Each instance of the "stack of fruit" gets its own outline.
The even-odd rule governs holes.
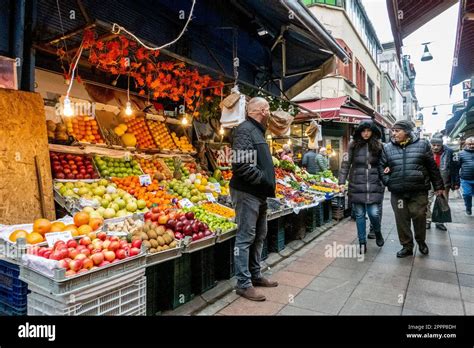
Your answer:
[[[203,207],[199,206],[194,206],[190,208],[184,208],[183,211],[188,212],[193,212],[198,220],[203,222],[207,224],[212,232],[216,232],[219,230],[225,233],[226,232],[234,229],[238,226],[235,223],[225,218],[217,216],[206,211]]]
[[[168,193],[165,188],[165,182],[159,182],[155,179],[153,179],[151,184],[147,186],[141,186],[139,180],[138,176],[132,176],[121,179],[115,178],[111,179],[119,188],[128,192],[129,194],[134,196],[141,201],[143,201],[147,207],[151,207],[154,203],[164,209],[174,206],[173,200],[177,200],[178,197],[174,195]]]
[[[83,235],[87,235],[92,232],[97,230],[103,225],[103,219],[99,217],[91,217],[88,213],[80,212],[74,215],[74,224],[67,225],[60,221],[51,222],[50,220],[42,218],[34,220],[32,231],[28,232],[24,230],[14,230],[9,236],[9,240],[15,243],[18,238],[25,238],[28,244],[35,244],[43,242],[45,239],[45,235],[52,232],[70,231],[73,237]]]
[[[100,232],[95,236],[86,236],[77,241],[73,239],[68,241],[57,241],[52,248],[48,247],[40,247],[35,250],[33,254],[52,260],[57,260],[60,267],[66,269],[66,276],[71,276],[88,272],[107,265],[112,264],[137,255],[141,254],[141,240],[136,240],[130,243],[115,236],[107,236],[105,232]]]
[[[147,249],[149,253],[154,253],[176,248],[178,244],[175,238],[175,234],[173,230],[169,228],[166,228],[164,224],[155,223],[149,220],[145,222],[143,226],[135,230],[131,234],[131,238],[132,242],[136,240],[141,241],[142,243]]]
[[[211,231],[206,224],[199,220],[195,218],[194,213],[189,211],[185,213],[185,212],[178,211],[176,212],[171,212],[167,213],[162,212],[158,214],[158,225],[164,225],[174,233],[174,237],[179,240],[187,236],[192,237],[192,240],[195,241],[212,235]],[[154,220],[153,214],[150,219],[154,223],[153,218]]]
[[[50,156],[53,178],[58,179],[78,180],[89,179],[98,179],[99,177],[93,166],[92,159],[85,155],[77,155],[54,152],[50,152]]]
[[[60,123],[55,123],[55,122],[51,120],[47,120],[48,139],[50,143],[60,143],[65,144],[69,141],[69,136],[67,134],[67,128],[64,124]]]
[[[231,170],[225,170],[223,171],[222,172],[222,176],[224,180],[229,181],[231,180],[232,176],[233,175]]]
[[[143,174],[137,161],[133,159],[128,161],[124,158],[112,158],[104,156],[99,156],[95,155],[94,160],[96,165],[99,170],[102,177],[117,177],[121,178],[126,177],[132,175],[141,175]]]
[[[182,181],[175,179],[167,182],[167,187],[171,194],[175,195],[180,199],[184,198],[188,198],[192,203],[196,203],[202,201],[206,201],[208,197],[204,194],[206,187],[196,183],[192,183],[190,179],[186,179]]]
[[[128,120],[127,123],[128,131],[134,135],[138,144],[138,147],[144,149],[149,149],[156,148],[156,145],[146,123],[144,117],[138,117]],[[123,136],[122,139],[123,142]]]
[[[167,157],[163,159],[164,162],[170,171],[173,173],[175,169],[174,166],[174,159],[171,157]]]
[[[206,202],[201,205],[202,208],[207,211],[229,219],[231,219],[235,217],[235,210],[224,206],[220,204],[210,202]]]
[[[177,147],[173,141],[165,124],[162,122],[151,120],[147,120],[148,125],[151,133],[156,143],[161,149],[172,150],[177,150]]]
[[[153,177],[160,181],[167,179],[168,180],[172,178],[172,174],[170,171],[161,159],[155,157],[155,158],[148,159],[141,157],[137,158],[137,159],[144,173],[148,174]]]
[[[173,140],[179,149],[184,152],[195,152],[195,150],[193,146],[190,143],[186,135],[184,135],[180,137],[177,136],[175,132],[172,132],[171,135],[173,139]]]
[[[125,124],[121,123],[121,124],[114,128],[114,134],[121,139],[122,142],[125,147],[135,147],[137,142],[135,135],[129,132],[127,132],[128,128],[129,127]]]
[[[96,144],[104,144],[105,142],[101,135],[98,124],[94,117],[90,116],[77,116],[72,118],[66,118],[65,121],[68,133],[74,136],[75,139],[81,142],[86,142]]]

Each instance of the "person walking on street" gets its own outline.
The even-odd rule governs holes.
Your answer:
[[[269,104],[264,98],[256,97],[250,100],[248,104],[246,121],[242,123],[234,130],[232,148],[235,155],[232,165],[233,174],[230,184],[231,197],[236,213],[236,222],[238,226],[235,244],[236,249],[235,258],[235,270],[237,281],[237,294],[250,300],[257,301],[265,301],[265,296],[257,291],[254,287],[277,287],[278,283],[262,276],[260,265],[262,249],[267,232],[267,197],[275,197],[275,175],[271,153],[265,138],[266,125],[270,114]]]
[[[472,198],[474,191],[474,137],[470,137],[466,140],[464,150],[460,151],[458,158],[459,162],[461,184],[462,194],[464,200],[466,211],[466,215],[472,216]]]
[[[381,233],[379,205],[383,200],[384,188],[379,171],[379,167],[380,157],[382,152],[381,133],[377,126],[372,121],[365,121],[360,123],[355,131],[353,139],[349,145],[348,154],[345,158],[342,164],[339,176],[339,184],[343,190],[347,178],[349,183],[348,193],[355,212],[357,229],[360,248],[360,252],[364,254],[367,250],[366,233],[366,214],[368,215],[376,237],[376,244],[380,247],[384,245],[384,240]]]
[[[402,249],[397,253],[397,257],[402,258],[413,254],[414,243],[411,227],[413,221],[415,239],[421,253],[425,255],[429,254],[429,249],[425,242],[426,232],[426,214],[428,202],[428,192],[433,184],[435,195],[444,195],[444,187],[440,172],[435,161],[428,141],[421,139],[413,132],[414,124],[407,120],[396,121],[392,129],[393,136],[390,142],[384,145],[380,163],[379,171],[383,173],[382,180],[391,193],[391,204],[394,212],[399,239]]]
[[[302,163],[302,167],[306,168],[306,171],[311,174],[316,174],[316,158],[317,154],[316,153],[316,149],[308,149],[308,150],[303,156]]]
[[[431,141],[431,147],[436,164],[440,171],[441,176],[443,180],[445,191],[444,193],[447,199],[449,199],[449,193],[450,189],[455,190],[459,189],[459,176],[456,172],[457,165],[453,159],[453,151],[448,147],[443,144],[442,134],[438,133],[433,135]],[[431,209],[435,195],[432,187],[428,193],[427,220],[425,229],[431,229],[431,217],[432,213]],[[442,223],[436,223],[436,228],[446,232],[447,230],[446,226]]]
[[[315,170],[315,174],[322,172],[328,169],[329,165],[329,163],[328,159],[326,155],[327,151],[325,147],[320,147],[318,155],[317,153],[315,159],[316,165]]]

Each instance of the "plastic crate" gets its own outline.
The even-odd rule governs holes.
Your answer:
[[[86,289],[91,287],[111,280],[145,267],[146,261],[145,254],[143,251],[141,254],[133,257],[127,258],[118,262],[107,265],[98,269],[67,278],[64,275],[64,269],[56,269],[58,273],[63,272],[60,276],[56,275],[53,279],[37,271],[27,267],[20,266],[20,279],[39,288],[44,292],[62,296],[80,292],[82,289]]]
[[[216,283],[214,265],[214,248],[207,248],[197,252],[191,254],[191,270],[192,278],[191,282],[194,295],[198,295],[214,287]]]
[[[145,313],[146,303],[146,277],[142,276],[133,281],[125,284],[121,283],[117,289],[106,291],[87,300],[72,304],[66,304],[44,295],[33,292],[28,295],[28,315],[49,315],[72,316],[117,316],[140,315],[140,313]]]
[[[332,199],[328,200],[326,200],[326,201],[322,203],[323,217],[323,222],[326,223],[330,222],[332,219],[332,205],[331,201]]]
[[[147,315],[155,315],[164,310],[175,309],[183,304],[188,302],[193,298],[191,288],[191,254],[184,254],[179,258],[152,266],[146,269],[147,283],[147,307],[146,309]]]
[[[268,240],[268,252],[279,252],[285,248],[285,222],[283,218],[279,218],[268,222],[268,234],[267,232]]]
[[[215,245],[214,249],[215,255],[215,276],[217,280],[224,280],[232,278],[235,274],[235,265],[234,256],[235,239],[233,238],[223,242]]]
[[[26,305],[22,307],[16,307],[0,301],[0,316],[23,316],[27,315],[27,307]]]
[[[6,315],[22,315],[26,314],[27,297],[28,289],[28,284],[19,279],[19,265],[2,260],[0,260],[0,302],[4,304],[4,311]]]

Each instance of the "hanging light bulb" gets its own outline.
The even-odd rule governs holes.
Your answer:
[[[438,115],[438,113],[436,109],[436,106],[434,106],[432,113],[432,115]]]
[[[181,119],[181,124],[184,126],[188,124],[188,120],[187,120],[186,116],[183,116],[182,121]]]
[[[74,111],[72,107],[71,102],[68,96],[66,96],[63,103],[63,115],[67,117],[70,117],[74,115]]]
[[[221,125],[220,131],[219,129],[219,133],[222,137],[224,135],[224,131],[225,132],[223,127]]]
[[[292,145],[292,143],[291,139],[288,139],[288,140],[287,144],[290,145]]]
[[[267,140],[272,140],[272,135],[270,134],[267,135]]]
[[[127,101],[125,110],[125,114],[128,116],[131,116],[133,114],[133,110],[131,104],[131,102],[129,101]]]
[[[429,61],[433,59],[433,57],[431,53],[429,52],[428,45],[431,42],[429,42],[421,44],[425,46],[423,55],[422,56],[421,61]]]

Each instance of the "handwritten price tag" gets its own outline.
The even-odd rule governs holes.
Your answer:
[[[215,199],[212,193],[206,193],[206,194],[208,201],[213,202],[215,202]]]
[[[73,239],[72,235],[70,231],[66,231],[62,232],[51,232],[46,234],[45,236],[49,247],[53,247],[56,242],[61,240],[62,241],[66,242],[69,240]]]
[[[180,199],[179,203],[181,207],[186,208],[190,208],[194,206],[194,204],[187,198],[185,198],[181,200]]]
[[[139,177],[140,185],[143,186],[147,186],[151,184],[151,178],[149,174],[144,174],[146,175],[140,175]]]

